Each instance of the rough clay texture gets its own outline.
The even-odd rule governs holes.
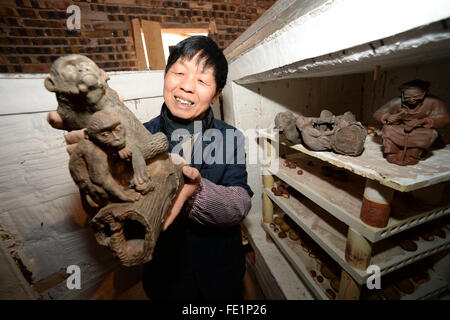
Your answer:
[[[79,187],[83,204],[97,233],[96,238],[99,243],[109,247],[125,266],[132,266],[149,261],[166,215],[183,184],[182,165],[179,161],[175,165],[167,154],[168,141],[163,133],[151,134],[119,99],[118,94],[107,85],[108,75],[88,58],[80,55],[69,55],[59,58],[53,65],[49,76],[45,81],[45,87],[56,94],[58,105],[57,112],[62,116],[64,129],[69,130],[87,128],[85,139],[78,144],[69,161],[69,167],[72,177]]]
[[[295,141],[302,141],[302,144],[314,151],[333,151],[337,153],[354,156],[358,156],[363,152],[365,139],[367,135],[366,129],[356,119],[353,113],[347,111],[342,115],[336,116],[327,110],[323,110],[319,117],[306,117],[301,115],[296,118],[292,113],[288,112],[277,114],[275,121],[277,128],[284,128],[284,132],[288,140],[293,143],[300,143]],[[296,139],[297,131],[297,127],[300,132],[300,137]],[[295,121],[296,127],[292,128],[292,121]]]

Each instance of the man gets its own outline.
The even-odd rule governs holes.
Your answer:
[[[166,134],[170,143],[168,153],[178,149],[191,165],[183,168],[186,181],[167,217],[155,248],[152,260],[144,266],[143,283],[147,295],[152,299],[241,299],[242,281],[245,270],[245,258],[242,243],[239,223],[244,219],[250,210],[252,191],[248,185],[245,161],[244,140],[242,133],[215,118],[210,106],[218,99],[226,82],[228,69],[226,58],[213,40],[202,36],[195,36],[184,40],[175,46],[166,66],[164,81],[164,103],[159,116],[143,125],[152,133],[161,132]],[[69,133],[66,139],[70,145],[79,141],[78,133]],[[59,120],[54,112],[49,117],[49,122],[56,127]],[[211,132],[214,136],[214,150],[207,149]],[[182,143],[178,138],[180,132],[185,132]],[[212,157],[215,161],[205,161],[205,155]],[[200,132],[196,132],[195,128],[201,128]],[[181,142],[184,148],[179,148]],[[190,152],[192,157],[186,157]]]
[[[414,80],[403,84],[400,88],[401,97],[393,99],[377,110],[374,114],[374,118],[378,121],[384,124],[382,129],[383,135],[383,151],[387,161],[399,165],[412,165],[417,164],[424,150],[430,147],[438,136],[438,132],[432,128],[442,128],[450,122],[446,106],[443,101],[428,94],[429,86],[428,82],[420,80]]]

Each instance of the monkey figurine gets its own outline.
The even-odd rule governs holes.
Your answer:
[[[122,125],[119,118],[116,114],[106,111],[99,111],[92,115],[86,130],[86,137],[79,142],[70,157],[69,164],[69,169],[72,177],[78,186],[82,195],[90,207],[94,208],[105,205],[112,200],[117,200],[128,202],[132,202],[140,199],[140,194],[132,189],[127,189],[116,180],[113,176],[114,171],[119,166],[121,161],[126,161],[133,157],[132,150],[128,147],[126,139],[126,129]]]
[[[109,78],[105,71],[101,69],[90,59],[81,55],[71,54],[57,59],[53,64],[49,75],[44,83],[47,90],[55,93],[58,103],[57,111],[63,120],[63,129],[70,131],[71,130],[86,128],[92,115],[101,110],[106,110],[118,115],[121,125],[126,128],[126,135],[127,147],[132,154],[132,164],[134,175],[131,182],[138,191],[148,190],[150,182],[150,175],[146,166],[146,161],[168,150],[168,138],[162,133],[151,134],[125,105],[121,102],[117,93],[108,86],[107,82]]]

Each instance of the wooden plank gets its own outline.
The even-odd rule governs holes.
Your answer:
[[[266,298],[271,299],[304,300],[309,300],[314,299],[308,288],[292,268],[292,267],[273,243],[269,243],[266,239],[266,234],[261,227],[261,214],[249,214],[243,223],[248,231],[249,240],[253,249],[255,250],[256,266],[256,275]]]
[[[281,239],[277,235],[269,226],[270,225],[261,221],[261,224],[263,228],[272,238],[275,243],[290,262],[303,281],[305,282],[314,294],[316,298],[323,300],[330,300],[324,291],[330,287],[330,281],[326,278],[320,285],[311,275],[309,270],[319,270],[320,266],[318,262],[303,251],[298,241],[293,241],[288,238]]]
[[[151,70],[164,70],[166,66],[161,33],[161,27],[159,22],[144,20],[142,22],[142,28],[144,35],[149,63]]]
[[[295,222],[332,258],[345,270],[346,270],[357,283],[364,284],[367,279],[370,275],[363,270],[358,269],[348,264],[345,258],[345,249],[346,239],[345,230],[341,224],[327,216],[327,213],[311,204],[309,200],[299,200],[292,197],[288,199],[275,196],[271,190],[265,189],[264,192]],[[417,241],[418,249],[412,252],[406,252],[398,245],[398,241],[392,241],[388,239],[382,242],[373,245],[373,254],[370,264],[374,264],[380,267],[381,275],[385,275],[426,257],[432,255],[450,248],[450,244],[447,239],[450,237],[450,232],[446,230],[446,239],[442,239],[437,237],[432,241],[425,241],[421,239]]]
[[[10,254],[3,244],[3,242],[0,238],[0,282],[1,286],[0,295],[0,300],[33,300],[38,298],[38,294],[33,290],[20,271],[19,267],[17,265],[14,261]]]
[[[380,136],[376,137],[367,136],[363,152],[359,157],[354,157],[337,154],[333,152],[323,151],[318,152],[307,149],[301,144],[295,145],[291,145],[291,148],[313,157],[327,162],[337,167],[346,169],[360,176],[374,180],[386,186],[402,192],[406,192],[415,190],[450,180],[450,144],[441,149],[432,150],[432,155],[426,159],[413,166],[400,166],[393,164],[387,162],[383,157],[381,149],[382,142]],[[260,137],[266,137],[276,141],[280,141],[279,137],[275,132],[268,130],[259,130]]]
[[[348,181],[341,181],[325,176],[320,168],[325,164],[317,159],[301,154],[289,158],[297,163],[298,168],[303,170],[303,174],[299,176],[296,172],[298,170],[288,168],[283,166],[284,159],[280,158],[280,165],[278,169],[269,167],[269,171],[309,198],[323,208],[332,215],[338,219],[359,232],[371,242],[376,242],[389,237],[398,233],[443,216],[450,214],[450,206],[449,199],[443,199],[441,203],[437,205],[427,205],[423,204],[412,206],[404,199],[398,196],[391,202],[395,212],[390,218],[387,226],[383,228],[375,228],[368,225],[361,221],[360,216],[360,211],[362,204],[362,196],[364,188],[364,179],[355,174],[349,174]]]
[[[135,49],[136,53],[137,63],[138,70],[146,70],[147,68],[147,64],[146,62],[144,48],[142,40],[141,31],[141,25],[139,19],[135,18],[136,19],[132,19],[133,38],[134,38]]]

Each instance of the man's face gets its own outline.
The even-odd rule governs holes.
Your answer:
[[[420,104],[423,100],[426,94],[426,92],[420,89],[416,88],[412,88],[408,89],[405,89],[402,94],[402,103],[410,108],[414,108]]]
[[[164,86],[164,99],[168,108],[173,115],[179,118],[192,121],[202,119],[210,105],[216,101],[221,92],[216,93],[216,84],[214,76],[214,67],[204,68],[204,60],[197,64],[197,54],[191,59],[180,57],[171,67],[165,75]]]

